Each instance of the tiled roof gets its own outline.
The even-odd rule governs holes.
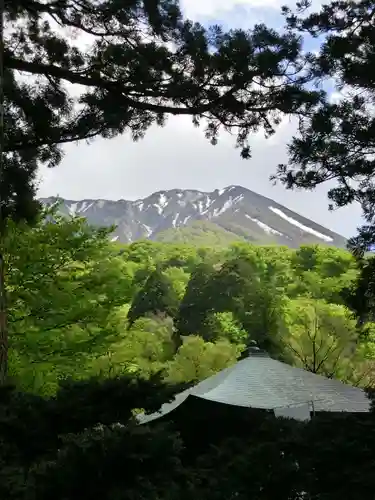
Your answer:
[[[139,415],[139,422],[143,423],[153,420],[170,412],[182,403],[190,395],[220,403],[242,407],[273,410],[313,402],[315,411],[320,412],[369,412],[370,403],[364,391],[335,380],[311,373],[302,369],[293,367],[264,355],[259,354],[249,356],[234,365],[199,383],[195,386],[177,395],[172,403],[164,404],[160,411],[151,415]]]

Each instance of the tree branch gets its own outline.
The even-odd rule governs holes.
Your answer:
[[[4,65],[9,68],[33,74],[49,76],[68,81],[73,84],[78,84],[87,87],[94,87],[111,92],[112,95],[120,96],[124,103],[133,108],[145,111],[150,111],[161,114],[166,113],[174,115],[188,115],[201,114],[208,111],[215,106],[221,101],[236,91],[237,87],[233,88],[218,98],[209,103],[191,107],[184,107],[166,106],[144,102],[134,100],[124,95],[124,88],[116,82],[110,81],[106,81],[97,76],[84,76],[76,73],[70,70],[53,65],[48,65],[41,63],[24,61],[18,58],[12,57],[7,50],[4,54]]]

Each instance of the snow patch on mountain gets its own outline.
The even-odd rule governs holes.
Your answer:
[[[161,208],[165,208],[165,207],[168,203],[168,199],[164,193],[161,193],[159,197],[159,203],[161,207]]]
[[[244,196],[245,195],[240,195],[233,198],[230,196],[228,200],[226,200],[221,208],[215,208],[213,211],[212,215],[213,217],[217,217],[222,214],[228,210],[234,205],[238,203],[243,200]]]
[[[78,202],[76,202],[72,203],[68,208],[69,212],[70,215],[74,217],[75,216],[77,212]]]
[[[179,217],[179,213],[177,213],[173,219],[172,221],[172,225],[175,229],[177,221]]]
[[[215,208],[213,212],[213,216],[216,217],[220,215],[229,209],[233,204],[233,200],[232,199],[228,199],[230,200],[225,201],[222,207],[222,208],[219,209]]]
[[[244,195],[242,194],[238,196],[233,199],[233,203],[235,204],[238,203],[244,199]]]
[[[333,240],[332,238],[317,231],[309,227],[302,224],[291,217],[290,217],[285,214],[281,210],[271,206],[268,208],[277,215],[279,216],[291,224],[295,225],[297,227],[303,231],[313,235],[327,242],[332,242]]]
[[[146,225],[147,224],[143,224],[141,225],[145,228],[147,236],[148,238],[153,232],[153,231],[151,227]]]
[[[81,212],[79,213],[83,213],[85,212],[93,206],[94,202],[89,203],[91,202],[84,201],[81,206],[79,211]]]
[[[158,204],[153,204],[153,205],[157,210],[159,215],[161,215],[163,211],[163,207],[162,207]]]
[[[247,214],[244,215],[253,222],[254,222],[262,229],[268,234],[272,234],[280,236],[284,236],[283,233],[282,233],[271,227],[267,225],[259,220],[255,218],[253,218]]]
[[[208,210],[212,202],[211,198],[208,196],[206,196],[204,200],[199,200],[198,202],[198,206],[199,214],[201,215],[205,214]]]

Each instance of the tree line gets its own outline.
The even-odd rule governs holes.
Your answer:
[[[43,210],[34,226],[17,223],[10,226],[4,243],[4,254],[9,274],[8,286],[9,378],[19,387],[39,395],[54,395],[61,380],[71,377],[86,379],[92,376],[114,376],[132,373],[145,378],[161,371],[165,380],[173,383],[196,382],[235,362],[253,343],[274,357],[313,372],[363,386],[374,383],[375,329],[371,319],[358,321],[352,306],[361,276],[357,261],[349,251],[327,246],[303,246],[296,250],[277,246],[258,246],[240,242],[222,248],[200,247],[154,242],[146,240],[126,245],[111,243],[108,237],[111,230],[91,227],[81,217],[61,217],[54,207]]]

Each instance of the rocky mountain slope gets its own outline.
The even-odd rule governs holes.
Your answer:
[[[90,224],[104,226],[117,225],[116,229],[112,236],[112,240],[127,243],[143,238],[166,241],[188,241],[192,233],[199,228],[204,232],[222,232],[226,238],[243,239],[253,243],[266,244],[274,243],[295,247],[305,244],[319,243],[343,247],[347,244],[345,238],[295,213],[272,200],[239,186],[230,186],[210,193],[193,190],[173,190],[156,192],[145,198],[134,201],[120,200],[116,201],[87,199],[78,201],[62,200],[60,211],[67,215],[79,215],[85,217]],[[56,198],[47,198],[40,200],[46,204],[54,203]]]

